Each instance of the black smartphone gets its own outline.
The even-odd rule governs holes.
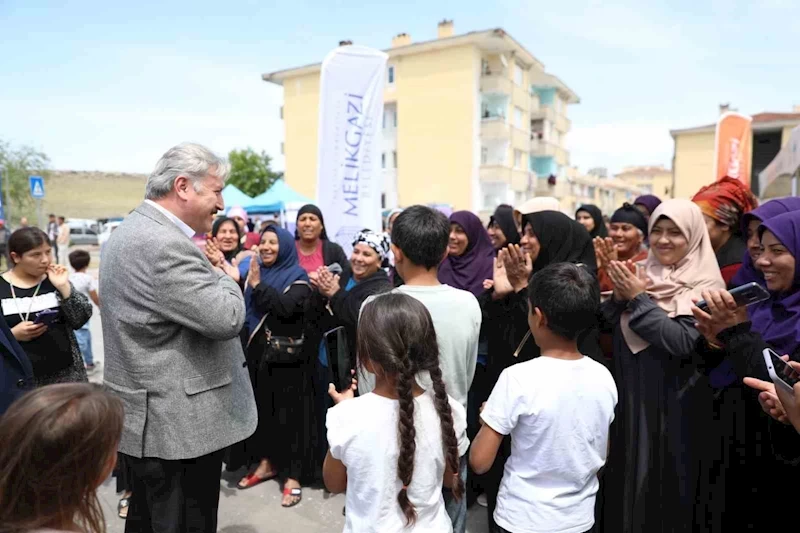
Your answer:
[[[346,332],[344,327],[338,327],[330,331],[326,332],[324,336],[327,349],[328,358],[329,382],[333,383],[339,392],[349,389],[352,384],[353,376],[351,372],[352,368],[352,363],[350,359],[349,348]]]
[[[38,312],[35,316],[33,323],[38,324],[51,325],[55,320],[58,315],[58,311],[51,309],[45,309],[45,310]]]
[[[738,306],[747,306],[767,300],[770,296],[769,292],[756,282],[752,282],[747,284],[737,287],[729,291]],[[695,305],[705,312],[709,312],[708,306],[705,300],[701,300]]]
[[[791,366],[780,358],[778,354],[769,348],[765,348],[762,353],[769,373],[772,380],[775,385],[780,387],[792,394],[794,385],[800,382],[800,374]]]

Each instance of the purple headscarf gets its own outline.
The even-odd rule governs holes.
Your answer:
[[[649,214],[652,214],[654,211],[662,202],[657,196],[653,195],[643,195],[636,198],[633,205],[639,204],[645,206],[647,209]]]
[[[483,281],[493,277],[493,263],[495,252],[487,232],[479,218],[469,211],[457,211],[450,216],[450,222],[460,225],[463,229],[468,239],[468,244],[464,253],[460,256],[448,256],[441,265],[438,272],[438,278],[440,282],[462,290],[466,290],[477,296],[483,292]]]
[[[759,207],[743,215],[742,220],[742,233],[746,239],[748,225],[754,219],[764,222],[776,216],[793,211],[800,210],[800,198],[796,197],[787,197],[778,199],[770,200]],[[765,284],[762,274],[755,267],[748,251],[746,251],[743,258],[741,267],[730,283],[734,286],[738,286],[753,282],[756,282],[764,286]]]
[[[753,331],[760,333],[764,340],[769,344],[780,354],[793,354],[800,345],[800,269],[796,266],[794,274],[794,282],[792,288],[787,292],[778,294],[774,293],[770,299],[754,306],[750,314]],[[793,211],[769,219],[763,223],[759,230],[760,234],[767,230],[772,232],[779,241],[783,244],[796,259],[800,258],[800,211]]]

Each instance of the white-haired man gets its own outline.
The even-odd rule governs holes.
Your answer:
[[[105,245],[100,276],[105,357],[105,384],[125,402],[125,423],[119,450],[132,476],[132,494],[125,533],[216,533],[222,449],[252,435],[257,425],[256,408],[239,338],[246,310],[241,290],[231,277],[211,266],[190,237],[210,231],[215,213],[224,208],[221,192],[230,167],[202,145],[186,144],[175,146],[162,156],[146,184],[146,200],[121,223]]]

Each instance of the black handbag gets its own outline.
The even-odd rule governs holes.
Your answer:
[[[304,344],[305,337],[304,333],[298,338],[282,336],[275,336],[266,325],[266,320],[269,314],[265,314],[249,337],[247,344],[247,350],[259,335],[263,335],[266,341],[264,347],[263,353],[260,355],[259,366],[265,363],[275,363],[296,361],[298,353],[302,351]],[[298,281],[291,284],[284,290],[284,294],[290,290],[293,285],[310,285],[306,282]]]

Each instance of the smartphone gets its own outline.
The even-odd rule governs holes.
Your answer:
[[[58,311],[51,309],[46,309],[36,314],[33,323],[36,324],[40,324],[49,325],[53,323],[58,315]]]
[[[777,353],[767,347],[762,352],[767,369],[774,384],[779,387],[792,394],[794,385],[800,381],[800,374],[792,367],[787,363],[781,359]]]
[[[329,382],[334,384],[339,392],[351,388],[353,376],[351,372],[353,367],[350,358],[349,347],[346,332],[344,327],[338,327],[325,333],[324,337],[327,349],[329,374]]]
[[[770,296],[769,292],[756,282],[752,282],[747,284],[737,287],[729,291],[738,306],[747,306],[767,300]],[[695,305],[705,312],[709,311],[708,306],[705,300],[701,300]]]

